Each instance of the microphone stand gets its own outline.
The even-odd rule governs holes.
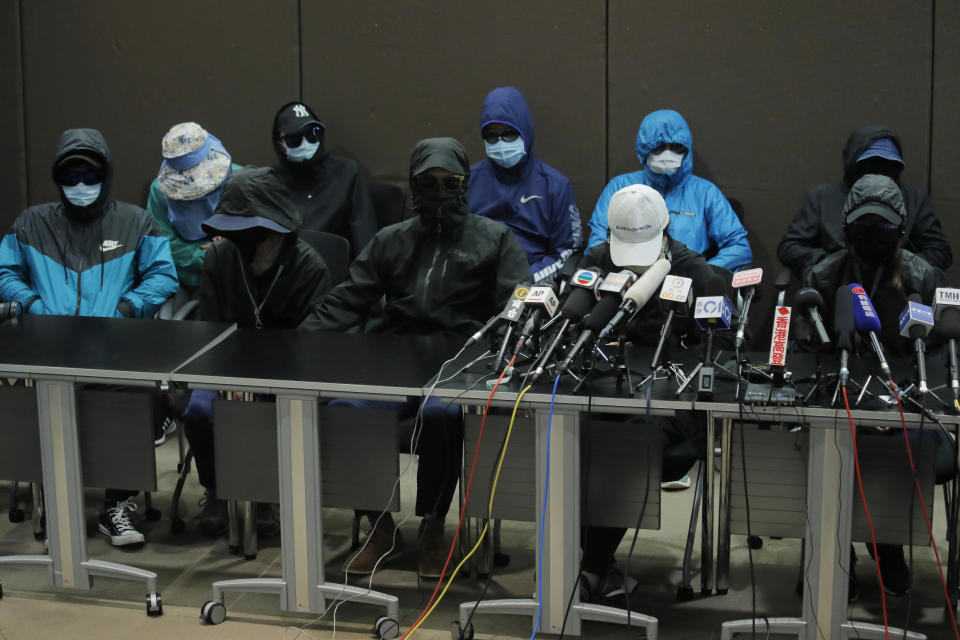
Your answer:
[[[590,365],[586,371],[584,377],[580,379],[572,390],[577,393],[586,383],[609,376],[614,376],[616,380],[616,392],[620,395],[623,391],[624,381],[633,396],[632,374],[628,365],[628,356],[633,346],[632,342],[622,339],[617,341],[617,349],[611,358],[605,353],[600,344],[595,344],[591,352]],[[607,370],[598,372],[597,361],[597,355],[610,366]]]

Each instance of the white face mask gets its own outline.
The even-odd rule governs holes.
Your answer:
[[[310,143],[301,137],[301,142],[297,147],[289,148],[284,140],[281,143],[287,158],[291,162],[303,162],[313,158],[319,148],[320,144],[319,140],[314,143]]]
[[[651,153],[647,157],[646,166],[653,172],[659,174],[668,175],[673,173],[680,168],[685,154],[681,153],[677,153],[668,149],[666,149],[661,152],[656,154]]]
[[[98,198],[101,191],[102,183],[87,185],[81,182],[73,186],[62,185],[63,193],[68,202],[78,207],[85,207],[95,202]]]

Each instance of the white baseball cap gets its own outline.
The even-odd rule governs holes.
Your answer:
[[[618,266],[649,266],[659,258],[661,252],[663,232],[669,224],[669,214],[663,197],[654,189],[646,185],[639,184],[626,187],[618,191],[612,196],[608,208],[608,222],[610,233],[610,253],[613,263]]]

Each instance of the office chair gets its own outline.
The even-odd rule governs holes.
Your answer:
[[[403,221],[405,210],[405,197],[402,189],[392,184],[377,182],[371,182],[368,186],[376,214],[379,229]]]

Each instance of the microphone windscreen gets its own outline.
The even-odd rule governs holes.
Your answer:
[[[823,296],[815,289],[810,287],[806,287],[797,291],[794,298],[794,305],[801,308],[815,307],[819,309],[823,308],[824,304]]]
[[[624,300],[628,299],[636,303],[638,308],[642,308],[658,289],[668,274],[671,268],[671,264],[669,260],[659,259],[645,271],[624,295]]]
[[[601,299],[584,319],[584,329],[590,330],[596,333],[603,329],[606,325],[613,317],[618,309],[621,302],[620,296],[616,295],[605,295]]]
[[[714,273],[702,286],[696,297],[727,296],[729,288],[724,278],[718,274]]]
[[[943,308],[941,312],[940,316],[937,320],[936,327],[940,334],[949,339],[950,338],[956,339],[960,338],[960,308],[953,306]]]
[[[849,288],[844,285],[840,285],[836,290],[834,310],[834,319],[833,324],[835,340],[838,349],[852,350],[852,335],[854,330],[853,305],[853,296]]]
[[[595,295],[591,289],[576,287],[572,287],[570,294],[559,311],[562,316],[575,322],[580,322],[583,318],[595,305],[597,301]]]
[[[881,324],[878,316],[867,293],[861,285],[857,283],[852,283],[849,286],[850,290],[853,295],[853,316],[855,329],[860,333],[867,333],[872,332],[879,333],[881,330]]]
[[[922,297],[917,293],[913,293],[908,296],[908,303],[911,302],[917,303],[919,304],[923,304],[922,299]]]

